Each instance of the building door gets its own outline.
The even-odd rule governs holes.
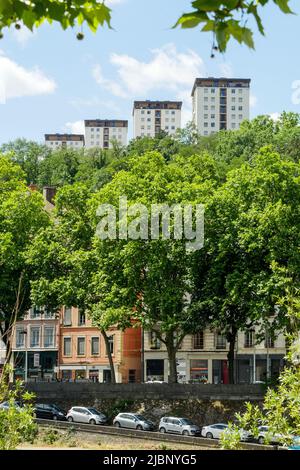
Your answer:
[[[111,370],[109,369],[107,369],[103,371],[103,382],[106,383],[111,383]]]

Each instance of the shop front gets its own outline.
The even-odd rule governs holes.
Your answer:
[[[14,380],[19,379],[26,381],[51,381],[56,379],[56,373],[55,373],[58,356],[57,351],[19,351],[13,353],[14,374]]]

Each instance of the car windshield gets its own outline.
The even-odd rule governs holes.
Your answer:
[[[184,418],[185,419],[181,419],[181,423],[185,425],[194,425],[194,424],[191,420]]]
[[[62,409],[55,405],[50,405],[53,409],[59,412],[64,412]]]
[[[138,420],[143,421],[147,421],[147,419],[141,415],[134,415],[134,418],[135,416]]]
[[[93,414],[100,415],[104,415],[101,413],[97,410],[93,408],[87,408],[88,410],[89,411]]]

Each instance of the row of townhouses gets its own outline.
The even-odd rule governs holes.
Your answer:
[[[200,135],[207,136],[226,129],[238,129],[242,121],[249,118],[250,84],[250,79],[210,78],[196,78],[192,91],[192,120]],[[69,147],[76,149],[87,148],[97,148],[108,149],[112,147],[114,140],[123,146],[127,145],[128,133],[128,120],[98,119],[89,119],[84,121],[85,129],[85,134],[45,134],[45,145],[53,149],[60,147],[58,146]],[[145,101],[134,101],[133,110],[133,137],[154,137],[163,131],[170,135],[175,134],[176,130],[181,128],[181,119],[182,101],[153,101],[147,100]]]
[[[84,312],[77,308],[63,307],[59,313],[52,313],[42,308],[32,307],[24,319],[16,323],[12,337],[12,353],[13,379],[20,378],[26,381],[50,381],[54,380],[71,381],[87,380],[101,382],[110,382],[111,374],[105,344],[99,329],[94,327]],[[140,327],[133,326],[122,331],[113,328],[108,331],[110,349],[113,359],[117,383],[127,383],[153,380],[168,381],[169,367],[166,349],[153,332],[143,331]],[[223,335],[208,328],[193,335],[186,336],[177,354],[178,381],[184,383],[228,383],[228,367],[227,356],[229,345]],[[266,337],[258,345],[255,339],[255,329],[239,333],[235,348],[235,382],[240,383],[251,383],[277,377],[284,364],[285,348],[285,339],[281,333],[274,340],[266,333]]]

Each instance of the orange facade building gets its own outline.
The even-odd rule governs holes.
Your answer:
[[[98,382],[110,382],[111,378],[111,373],[104,340],[99,329],[93,326],[91,322],[86,316],[84,312],[77,308],[72,307],[64,307],[61,316],[59,332],[59,352],[57,370],[57,377],[62,380],[92,380]],[[116,379],[117,383],[140,382],[141,378],[141,329],[133,327],[122,331],[112,328],[107,332],[113,359]]]

